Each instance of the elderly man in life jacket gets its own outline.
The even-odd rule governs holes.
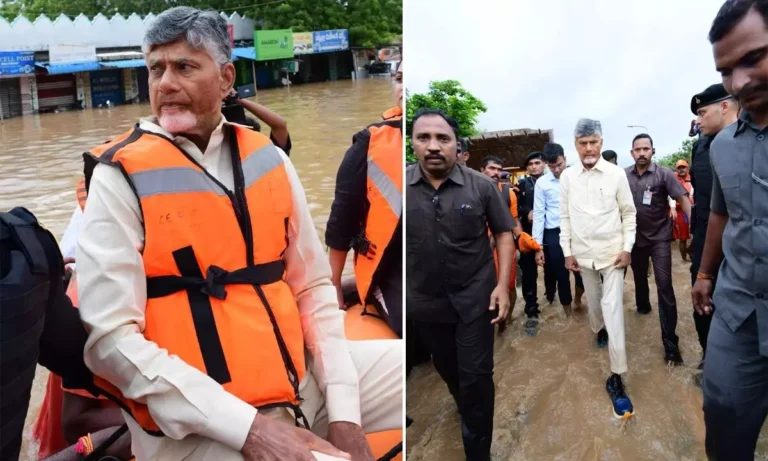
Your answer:
[[[221,101],[227,96],[235,79],[226,21],[217,14],[179,6],[161,13],[145,32],[144,45],[153,115],[122,135],[84,154],[88,200],[77,250],[80,315],[89,331],[84,360],[97,377],[97,386],[121,403],[132,438],[132,448],[137,460],[280,460],[373,459],[364,433],[402,427],[402,352],[397,341],[368,341],[348,344],[328,262],[314,226],[298,176],[287,156],[266,137],[246,127],[226,122],[221,113]]]

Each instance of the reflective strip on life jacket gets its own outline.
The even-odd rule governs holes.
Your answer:
[[[300,417],[298,387],[305,373],[303,332],[295,297],[284,279],[283,254],[288,244],[287,230],[292,210],[292,190],[283,158],[267,138],[247,128],[225,125],[233,157],[234,191],[228,190],[170,139],[138,129],[92,151],[86,159],[86,184],[96,161],[120,168],[139,200],[145,232],[145,245],[142,254],[147,284],[144,336],[188,364],[208,374],[229,392],[257,408],[288,406]],[[110,383],[97,378],[97,385],[108,393],[118,396],[138,423],[149,433],[162,434],[146,406],[126,398]]]
[[[364,237],[371,243],[365,251],[358,251],[355,258],[355,274],[358,291],[361,301],[365,302],[370,291],[374,275],[396,229],[402,214],[402,183],[403,179],[402,134],[401,118],[399,116],[368,128],[370,135],[367,166],[367,197],[369,205],[364,227]]]
[[[142,199],[161,194],[185,192],[211,192],[222,197],[226,197],[227,193],[219,187],[213,179],[203,171],[190,166],[186,167],[171,168],[143,171],[130,175],[138,197]],[[244,187],[247,189],[267,173],[276,168],[282,166],[282,160],[273,145],[268,145],[246,158],[242,165],[244,177]]]

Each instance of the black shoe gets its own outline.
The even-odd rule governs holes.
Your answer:
[[[526,322],[524,326],[524,331],[527,336],[536,336],[538,328],[539,322],[538,317],[529,317]]]
[[[599,348],[603,348],[607,346],[608,342],[608,335],[607,330],[604,328],[597,333],[596,341],[598,349]]]
[[[606,389],[612,401],[613,415],[616,419],[628,419],[634,415],[634,411],[632,403],[626,394],[624,388],[620,375],[616,374],[612,374],[608,379],[606,385]]]
[[[646,315],[651,313],[652,310],[651,307],[643,308],[638,307],[637,310],[638,313],[642,315]]]
[[[669,364],[674,366],[678,366],[683,365],[683,360],[679,351],[679,349],[670,350],[666,351],[665,356],[665,361]]]

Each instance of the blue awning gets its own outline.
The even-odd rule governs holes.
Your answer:
[[[100,70],[101,68],[99,62],[80,62],[61,64],[53,64],[38,62],[36,62],[36,66],[46,69],[49,75],[73,73],[93,71]]]
[[[240,47],[232,49],[233,61],[235,57],[252,60],[256,60],[255,50],[254,47]]]
[[[104,67],[111,68],[140,68],[146,66],[146,61],[143,59],[134,59],[132,60],[104,61],[99,63]]]

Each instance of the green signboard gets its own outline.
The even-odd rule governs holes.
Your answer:
[[[258,30],[254,31],[254,47],[256,60],[261,61],[290,58],[294,57],[293,38],[293,34],[291,29],[284,29],[282,30]]]

